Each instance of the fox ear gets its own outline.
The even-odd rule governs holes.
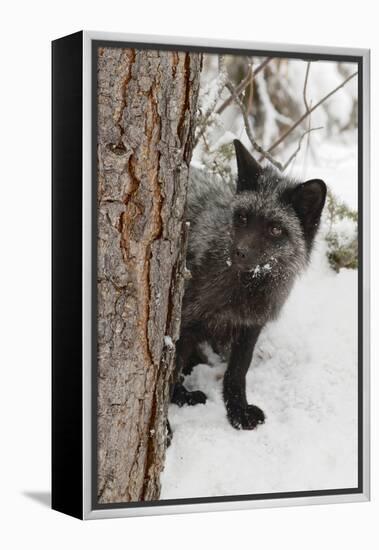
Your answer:
[[[235,149],[237,162],[238,175],[237,184],[237,193],[244,191],[251,191],[255,189],[257,185],[257,181],[262,172],[262,168],[256,160],[252,156],[239,140],[235,140],[233,141]]]
[[[292,194],[291,201],[294,208],[302,224],[303,228],[305,234],[313,237],[317,229],[325,202],[327,189],[325,183],[319,179],[312,179],[296,186]]]

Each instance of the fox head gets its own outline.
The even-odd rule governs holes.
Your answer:
[[[269,272],[285,275],[286,271],[298,270],[307,262],[318,227],[326,196],[326,185],[321,179],[314,179],[300,183],[291,180],[270,167],[262,168],[240,141],[234,141],[238,171],[236,191],[232,204],[232,241],[230,260],[233,268],[241,272],[250,273],[252,277],[260,278]]]
[[[302,273],[308,262],[324,205],[326,194],[326,184],[318,179],[302,182],[291,179],[271,167],[260,165],[237,139],[234,143],[237,163],[237,181],[222,180],[198,169],[192,169],[188,195],[186,216],[190,226],[187,254],[187,264],[193,276],[187,283],[184,301],[184,323],[191,323],[200,316],[206,316],[218,309],[218,322],[247,323],[261,325],[277,317],[298,275]]]

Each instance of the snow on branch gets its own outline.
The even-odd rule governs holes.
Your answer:
[[[270,99],[270,95],[266,80],[263,75],[263,71],[274,58],[268,56],[253,70],[252,59],[248,59],[249,62],[246,73],[238,85],[234,85],[228,74],[225,57],[219,54],[218,59],[218,74],[205,87],[200,100],[200,111],[195,139],[195,146],[202,140],[207,155],[216,155],[220,152],[224,155],[227,163],[229,151],[221,150],[224,146],[222,138],[217,140],[218,151],[213,150],[212,144],[212,133],[215,126],[223,127],[223,121],[220,115],[230,106],[236,105],[241,113],[245,132],[254,150],[259,153],[261,162],[264,158],[279,170],[284,171],[296,157],[302,148],[304,138],[308,135],[308,144],[310,134],[322,127],[311,128],[311,114],[319,107],[357,75],[357,71],[350,75],[342,82],[313,105],[307,96],[311,64],[310,60],[306,65],[302,94],[305,111],[293,122],[294,118],[290,118],[280,112],[277,107]],[[257,139],[252,127],[252,120],[250,114],[250,102],[246,107],[243,95],[247,88],[252,86],[255,79],[258,89],[260,100],[264,108],[265,115],[264,134]],[[281,162],[273,156],[272,152],[285,140],[308,118],[308,128],[300,135],[296,148],[286,161]],[[288,128],[274,140],[275,135],[278,131],[276,121]],[[228,90],[230,95],[220,103],[224,90]],[[214,159],[213,163],[218,164],[220,159]]]
[[[219,100],[227,79],[227,74],[225,64],[220,60],[222,56],[219,56],[219,73],[216,78],[209,83],[205,89],[199,101],[200,105],[199,106],[200,115],[197,120],[199,120],[197,132],[194,141],[194,148],[197,145],[201,137],[204,137],[208,126],[212,121],[216,106]]]

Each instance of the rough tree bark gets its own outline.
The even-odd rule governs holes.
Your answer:
[[[169,381],[173,369],[174,343],[178,339],[185,267],[185,227],[183,217],[202,59],[200,54],[114,48],[99,48],[98,53],[98,500],[103,503],[158,499],[160,491],[160,474],[164,464]]]

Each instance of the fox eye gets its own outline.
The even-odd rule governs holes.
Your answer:
[[[238,213],[237,218],[239,223],[243,224],[241,225],[246,225],[247,221],[247,215],[241,212],[242,213]]]
[[[273,225],[269,227],[269,234],[274,237],[278,237],[282,235],[283,231],[281,227]]]

